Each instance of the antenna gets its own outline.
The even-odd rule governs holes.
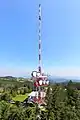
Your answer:
[[[42,21],[41,12],[41,4],[39,4],[39,64],[38,71],[41,73],[42,72],[41,67],[41,19]]]
[[[39,59],[39,62],[38,71],[33,71],[31,75],[32,75],[32,79],[34,82],[34,86],[36,87],[35,96],[33,98],[34,103],[43,104],[44,104],[45,94],[45,90],[44,86],[48,86],[49,84],[48,78],[47,75],[46,75],[42,73],[41,60],[41,24],[42,20],[41,13],[41,4],[39,4],[39,17],[38,15],[39,19],[38,17],[39,21],[39,57],[38,55]]]

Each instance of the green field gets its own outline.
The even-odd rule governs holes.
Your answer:
[[[23,102],[25,99],[29,98],[28,97],[28,93],[24,95],[16,95],[18,96],[11,98],[15,101]]]

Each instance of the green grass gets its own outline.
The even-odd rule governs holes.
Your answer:
[[[28,99],[28,93],[24,95],[16,95],[18,96],[11,98],[15,101],[23,102],[27,97]]]

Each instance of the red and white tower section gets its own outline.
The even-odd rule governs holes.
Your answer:
[[[41,4],[39,4],[39,69],[38,67],[40,74],[41,72],[41,19],[42,21],[41,12]]]
[[[48,79],[46,75],[45,76],[43,72],[42,74],[41,60],[41,41],[42,43],[41,36],[41,24],[42,20],[41,11],[42,13],[41,8],[41,4],[39,4],[39,17],[38,15],[39,21],[39,34],[38,32],[39,36],[39,62],[38,71],[33,71],[31,75],[32,75],[32,79],[34,82],[34,86],[36,87],[36,91],[34,91],[33,95],[34,93],[33,97],[34,95],[33,100],[33,102],[39,103],[38,104],[42,102],[43,105],[43,103],[42,99],[43,101],[45,97],[44,86],[48,86],[49,84],[49,83]],[[43,87],[43,90],[41,90],[41,87]]]

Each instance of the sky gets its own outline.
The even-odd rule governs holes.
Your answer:
[[[6,75],[21,76],[25,76],[38,68],[38,6],[40,2],[42,6],[42,66],[45,72],[55,76],[76,76],[80,77],[80,0],[1,0],[0,3],[0,76]]]

